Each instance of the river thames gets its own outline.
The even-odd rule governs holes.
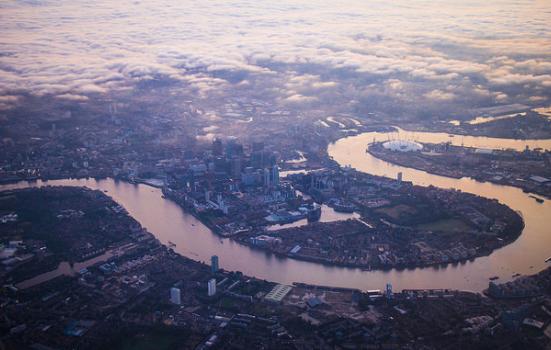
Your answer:
[[[218,237],[198,220],[173,202],[163,197],[160,189],[141,184],[132,184],[112,179],[73,179],[27,182],[0,186],[1,190],[49,185],[56,186],[83,186],[103,191],[124,207],[137,220],[163,243],[173,242],[175,251],[191,259],[207,263],[212,255],[219,255],[221,267],[227,270],[240,271],[247,275],[276,282],[289,284],[295,282],[365,289],[382,289],[387,282],[399,290],[409,288],[441,288],[480,291],[486,288],[490,277],[497,276],[503,281],[511,280],[513,274],[532,274],[546,267],[545,259],[551,255],[551,232],[545,219],[551,215],[551,205],[549,201],[540,204],[517,188],[478,182],[469,178],[455,179],[434,175],[421,171],[391,164],[376,158],[365,152],[369,142],[393,139],[408,139],[423,143],[450,142],[471,147],[500,149],[505,147],[521,150],[525,147],[551,149],[551,140],[507,140],[482,137],[454,136],[438,133],[398,131],[393,133],[370,132],[341,139],[329,146],[328,154],[342,166],[349,165],[358,170],[371,174],[395,178],[398,172],[402,172],[405,180],[421,186],[431,185],[442,188],[452,188],[490,198],[495,199],[521,213],[525,221],[525,229],[519,238],[513,243],[495,251],[488,256],[462,263],[444,266],[382,271],[367,271],[356,268],[334,267],[279,257],[241,245],[229,239]]]

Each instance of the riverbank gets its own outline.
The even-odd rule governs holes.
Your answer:
[[[530,274],[545,267],[544,261],[549,255],[549,237],[545,223],[540,220],[551,212],[547,202],[540,205],[517,189],[505,186],[500,186],[463,179],[457,180],[434,176],[412,169],[392,165],[365,153],[365,145],[374,140],[387,140],[392,133],[367,133],[342,139],[329,146],[329,156],[334,159],[334,164],[351,165],[359,170],[381,176],[396,178],[398,172],[402,172],[404,180],[423,186],[433,185],[445,188],[455,188],[499,201],[522,213],[526,223],[525,231],[515,242],[495,251],[491,254],[463,264],[401,270],[393,269],[386,271],[363,271],[359,269],[335,267],[279,257],[226,240],[219,238],[192,216],[182,213],[180,206],[161,198],[160,191],[144,185],[132,185],[122,181],[85,179],[65,181],[53,180],[48,184],[57,185],[85,186],[106,191],[164,243],[174,242],[178,253],[198,261],[208,261],[211,255],[218,255],[227,270],[242,271],[248,275],[283,283],[299,281],[315,284],[342,286],[367,290],[391,283],[397,288],[451,288],[481,291],[487,287],[489,277],[498,276],[501,281],[508,281],[515,273]],[[473,146],[486,147],[492,143],[479,138],[473,139],[465,138],[465,144],[477,141]],[[434,140],[433,135],[416,134],[419,141]],[[515,143],[522,150],[526,144],[536,147],[533,143]],[[47,184],[38,180],[34,185],[41,186]],[[18,186],[29,186],[26,182]]]
[[[486,256],[497,247],[495,246],[491,248],[485,247],[478,249],[477,253],[467,252],[447,252],[445,260],[442,258],[435,259],[434,257],[424,260],[418,260],[414,263],[408,263],[398,258],[389,259],[385,258],[386,263],[375,262],[369,263],[360,263],[356,262],[352,263],[345,261],[333,259],[330,260],[322,257],[310,256],[302,254],[293,254],[289,251],[285,252],[269,250],[279,256],[299,260],[323,264],[326,266],[337,266],[359,268],[363,269],[388,271],[393,268],[400,269],[411,269],[416,267],[439,266],[445,266],[457,262],[465,262],[481,256]],[[167,187],[162,191],[167,197],[172,199],[177,203],[185,210],[209,228],[211,232],[223,238],[228,236],[220,226],[215,224],[210,220],[206,220],[204,215],[196,212],[193,207],[185,203],[184,197],[175,195],[178,192],[173,192]],[[244,244],[253,249],[262,251],[266,251],[267,249],[254,244],[250,244],[250,241],[241,239],[232,239],[240,244]],[[511,235],[512,238],[506,237],[505,239],[501,238],[500,243],[504,244],[512,242],[520,234],[521,230],[519,230],[516,235]]]
[[[320,189],[309,186],[300,188],[301,192],[316,198],[321,203],[336,201],[349,204],[358,213],[363,221],[357,220],[339,221],[331,223],[311,223],[307,226],[293,227],[265,233],[250,232],[237,237],[239,242],[293,259],[322,263],[328,265],[353,267],[372,270],[400,269],[444,265],[450,263],[463,262],[488,255],[493,251],[516,240],[521,233],[524,226],[522,219],[519,215],[505,206],[481,197],[456,192],[417,186],[412,186],[408,183],[368,175],[346,169],[338,171],[318,171],[311,175],[295,174],[289,178],[294,185],[316,183],[336,184],[335,188],[331,187]]]
[[[462,136],[483,136],[502,139],[546,140],[551,139],[551,119],[545,113],[544,109],[536,109],[530,110],[527,108],[523,110],[511,111],[505,114],[497,113],[488,113],[484,111],[480,111],[477,118],[476,114],[466,119],[449,121],[445,120],[428,124],[416,124],[404,125],[405,128],[422,132],[441,132],[454,134]],[[487,117],[480,117],[485,114]]]
[[[548,168],[550,152],[543,153],[536,151],[531,152],[501,151],[483,150],[472,148],[453,146],[442,144],[435,145],[425,144],[422,152],[408,152],[392,151],[384,148],[380,142],[368,146],[366,151],[373,156],[391,163],[431,173],[437,175],[458,179],[468,177],[480,182],[488,182],[520,188],[526,193],[539,195],[551,199],[551,172]]]
[[[516,273],[528,274],[546,267],[544,260],[549,256],[549,251],[542,246],[551,244],[545,225],[541,219],[551,212],[551,207],[548,202],[540,204],[517,188],[476,181],[472,179],[465,178],[455,179],[436,175],[408,167],[393,164],[377,158],[365,151],[366,145],[375,142],[383,142],[394,139],[413,140],[417,142],[434,144],[450,141],[454,144],[464,145],[470,147],[494,149],[509,148],[524,150],[527,146],[531,149],[539,147],[549,150],[550,140],[538,141],[504,140],[488,138],[472,137],[459,138],[444,134],[409,132],[399,130],[393,133],[368,133],[340,140],[329,147],[329,153],[341,166],[350,165],[359,171],[392,178],[396,178],[400,172],[404,181],[410,181],[415,185],[454,189],[497,200],[523,215],[525,223],[525,230],[514,243],[497,250],[485,258],[477,259],[474,264],[478,266],[479,261],[492,266],[488,271],[487,277],[496,276],[506,281],[510,279]],[[477,268],[468,264],[464,272],[470,271],[470,277],[487,269]],[[467,275],[460,274],[459,278],[468,279]],[[530,251],[530,255],[522,254],[526,251]]]
[[[150,235],[146,240],[134,233],[147,231],[124,211],[117,211],[111,222],[116,228],[131,222],[133,229],[123,240],[130,243],[120,253],[91,263],[67,275],[60,274],[21,289],[8,284],[3,295],[3,309],[9,335],[3,341],[10,348],[22,348],[37,345],[66,349],[73,348],[116,348],[124,344],[154,344],[148,337],[155,334],[177,339],[180,346],[195,348],[207,343],[231,344],[242,349],[247,346],[260,347],[266,344],[279,348],[293,344],[315,348],[319,343],[347,346],[356,336],[356,329],[373,329],[388,336],[369,337],[369,342],[381,348],[387,344],[418,345],[434,349],[441,348],[443,332],[453,328],[457,333],[446,333],[446,339],[465,341],[466,336],[460,331],[465,319],[479,316],[482,311],[501,330],[500,313],[514,308],[514,303],[496,302],[479,294],[446,288],[438,289],[421,288],[400,290],[389,284],[384,291],[373,288],[367,292],[341,285],[300,283],[284,285],[209,266],[180,255]],[[97,198],[107,198],[104,192],[113,190],[104,186],[101,192],[72,187],[51,187],[13,191],[17,195],[26,192],[94,192]],[[118,232],[93,230],[88,238],[92,241],[99,241]],[[548,278],[539,274],[534,288],[546,290]],[[498,340],[501,345],[515,342],[515,337],[505,335]],[[531,310],[541,309],[541,301],[527,302]],[[322,330],[327,328],[336,329],[347,337],[333,335]],[[160,192],[148,186],[136,185],[146,189],[144,194]],[[549,321],[549,316],[536,314],[535,319]],[[128,184],[117,184],[118,188],[134,186]],[[104,202],[116,206],[112,198]],[[58,201],[49,204],[57,209]],[[113,180],[100,182],[113,184]],[[318,338],[313,343],[312,334]]]
[[[2,222],[1,246],[2,254],[2,266],[1,273],[5,281],[15,284],[17,288],[28,288],[62,275],[72,276],[82,269],[101,261],[112,258],[128,248],[127,237],[152,237],[151,235],[136,228],[137,222],[126,215],[126,211],[100,191],[94,191],[86,188],[47,186],[40,189],[35,188],[15,189],[0,192],[0,213],[10,212],[12,220]]]

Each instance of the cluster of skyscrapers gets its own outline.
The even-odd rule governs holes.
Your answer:
[[[227,138],[225,147],[221,139],[214,139],[212,146],[212,153],[214,157],[214,167],[216,171],[223,170],[233,178],[241,180],[242,184],[246,186],[252,186],[261,185],[267,188],[277,188],[279,185],[279,169],[276,164],[276,157],[274,153],[265,149],[263,142],[253,142],[251,149],[250,154],[246,155],[242,144],[238,143],[236,138]]]

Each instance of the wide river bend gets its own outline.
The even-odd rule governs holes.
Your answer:
[[[527,145],[531,148],[551,149],[551,140],[530,141],[495,139],[483,137],[454,136],[438,133],[408,132],[401,130],[393,133],[383,133],[371,132],[341,139],[329,146],[328,151],[330,156],[341,165],[350,165],[358,170],[372,174],[396,178],[397,172],[402,172],[404,179],[423,186],[432,185],[443,188],[453,188],[498,200],[521,213],[525,221],[526,226],[521,236],[513,243],[495,251],[491,255],[460,264],[453,264],[445,266],[383,271],[365,271],[360,269],[328,266],[279,257],[241,245],[229,239],[221,239],[194,217],[186,213],[174,202],[163,198],[160,189],[141,184],[132,184],[111,179],[100,180],[90,179],[73,179],[25,182],[0,186],[0,190],[48,185],[83,186],[104,191],[128,210],[131,215],[165,244],[170,241],[176,244],[175,250],[181,254],[195,260],[208,262],[211,255],[219,255],[221,267],[227,270],[241,271],[245,274],[281,283],[301,282],[315,284],[366,289],[382,289],[386,283],[392,283],[396,290],[408,288],[445,288],[480,291],[488,286],[488,277],[499,276],[501,281],[510,280],[515,273],[532,274],[546,267],[545,259],[551,254],[551,200],[540,204],[517,188],[478,182],[469,178],[455,179],[434,175],[421,171],[391,164],[370,155],[364,151],[370,142],[392,139],[411,139],[419,142],[434,143],[449,141],[457,145],[494,149],[509,148],[523,150]]]

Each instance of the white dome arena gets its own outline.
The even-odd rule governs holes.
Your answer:
[[[405,152],[420,151],[423,149],[423,145],[420,144],[416,142],[404,140],[392,140],[394,141],[390,141],[383,143],[383,147],[390,150],[395,151]]]

